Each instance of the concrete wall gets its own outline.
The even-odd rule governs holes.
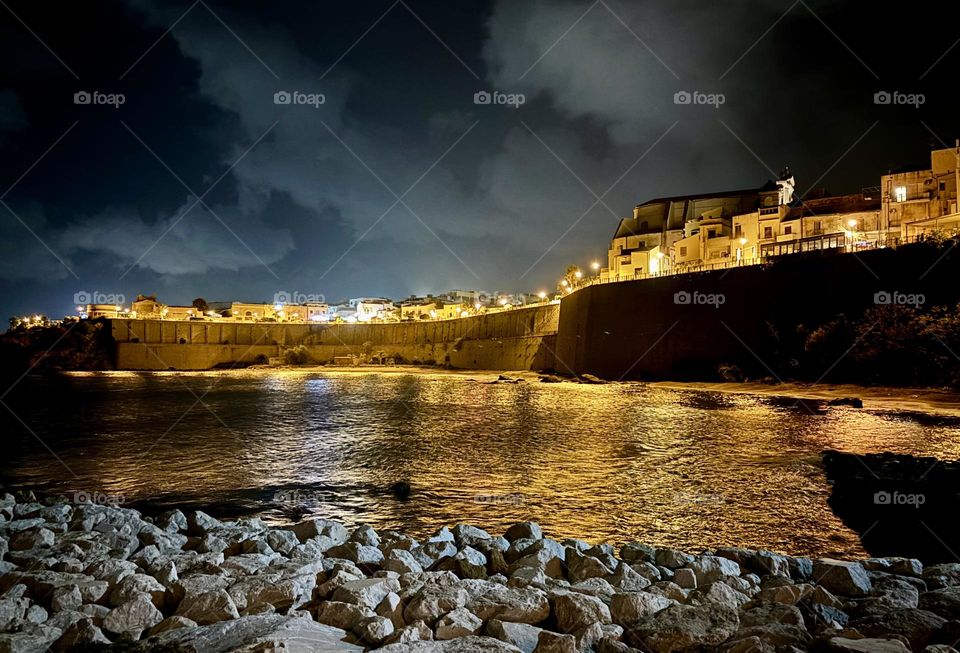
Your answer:
[[[364,343],[371,343],[373,353],[382,352],[403,362],[449,364],[454,367],[468,369],[515,370],[554,368],[553,353],[559,316],[559,305],[548,304],[539,306],[459,319],[410,323],[366,324],[291,324],[140,320],[115,319],[111,321],[113,338],[117,342],[117,369],[173,369],[196,370],[254,361],[258,356],[273,357],[281,355],[284,349],[300,345],[306,346],[313,360],[320,363],[331,362],[334,357],[362,353]]]
[[[815,327],[845,312],[853,316],[875,305],[875,292],[923,293],[927,305],[960,303],[960,252],[921,245],[912,245],[893,249],[878,249],[855,254],[826,252],[789,256],[769,265],[590,286],[562,299],[555,366],[560,373],[591,373],[606,379],[637,378],[661,379],[708,378],[716,375],[719,364],[734,363],[764,377],[776,375],[770,370],[783,361],[784,342],[801,338],[804,328]]]

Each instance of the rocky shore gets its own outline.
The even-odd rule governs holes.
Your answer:
[[[185,514],[177,510],[152,518],[126,508],[51,500],[40,502],[29,494],[0,496],[0,651],[134,650],[183,651],[395,651],[667,653],[678,651],[768,652],[831,651],[943,653],[960,640],[960,562],[924,567],[917,559],[876,558],[859,561],[814,560],[734,547],[695,554],[634,543],[619,547],[547,538],[536,523],[517,523],[500,536],[466,525],[442,528],[425,540],[363,526],[350,530],[336,522],[319,519],[271,529],[258,519],[220,521],[200,511]]]

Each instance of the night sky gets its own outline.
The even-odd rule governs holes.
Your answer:
[[[876,185],[887,169],[927,161],[930,146],[945,147],[960,133],[957,115],[960,29],[941,4],[815,1],[511,2],[217,2],[1,0],[0,10],[0,310],[4,315],[41,312],[55,318],[75,311],[74,293],[155,294],[168,304],[189,303],[192,299],[270,301],[278,290],[339,298],[386,295],[394,298],[458,288],[511,291],[552,289],[567,264],[602,260],[618,219],[639,202],[658,196],[758,186],[789,164],[801,195],[816,185],[838,194]],[[474,104],[475,92],[524,94],[522,106]],[[924,94],[922,106],[877,104],[878,91]],[[674,103],[680,91],[723,95],[722,106]],[[323,104],[276,104],[275,93],[323,94]],[[123,94],[123,105],[76,103],[78,93]]]

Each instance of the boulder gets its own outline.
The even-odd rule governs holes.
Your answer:
[[[932,612],[946,619],[960,620],[960,586],[951,586],[927,592],[920,595],[918,601],[918,607],[925,610]]]
[[[476,635],[483,626],[483,621],[464,608],[458,608],[442,616],[436,623],[434,629],[436,640],[449,640]]]
[[[378,646],[382,644],[393,634],[395,629],[391,620],[385,617],[377,616],[373,616],[363,620],[354,627],[353,632],[364,641],[374,646]]]
[[[407,624],[422,620],[428,624],[432,624],[444,614],[466,605],[470,598],[468,594],[461,586],[426,586],[414,595],[410,600],[404,611],[404,619]]]
[[[707,555],[703,555],[690,562],[686,567],[694,572],[697,587],[704,587],[727,576],[740,576],[741,572],[740,566],[732,560],[719,556]]]
[[[609,608],[598,598],[573,592],[561,591],[550,593],[549,599],[555,620],[561,630],[569,633],[588,626],[596,622],[607,624],[611,623],[611,616]]]
[[[537,648],[539,637],[542,629],[528,624],[505,621],[494,619],[487,624],[486,634],[516,647],[525,653],[531,653]]]
[[[495,619],[506,622],[512,622],[530,624],[539,624],[548,618],[550,614],[550,606],[546,593],[533,587],[516,588],[499,586],[491,586],[488,591],[475,597],[466,605],[467,609],[486,622]]]
[[[139,594],[133,596],[123,603],[109,612],[103,620],[103,627],[111,633],[120,634],[128,633],[134,640],[139,639],[142,631],[150,629],[163,620],[163,614],[156,608],[151,597],[146,594]]]
[[[174,615],[165,619],[152,628],[148,634],[151,637],[159,635],[168,631],[175,630],[181,628],[195,628],[199,625],[192,620],[184,617]]]
[[[844,653],[910,653],[910,649],[900,641],[896,640],[869,638],[859,639],[851,639],[843,637],[833,637],[828,640],[829,650]]]
[[[320,623],[345,630],[353,630],[361,621],[377,616],[372,610],[364,606],[334,601],[324,601],[318,605],[316,620]]]
[[[627,592],[614,594],[609,604],[612,622],[627,628],[641,620],[673,605],[675,601],[656,594],[645,592]]]
[[[869,595],[872,589],[872,583],[864,568],[857,562],[842,561],[830,559],[817,559],[813,565],[813,576],[816,584],[824,586],[828,591],[841,596],[854,597],[861,597]]]
[[[364,606],[372,610],[376,608],[386,596],[392,592],[399,592],[400,586],[399,581],[389,578],[366,578],[366,579],[346,582],[335,590],[331,600]]]
[[[650,586],[651,580],[635,570],[628,564],[622,563],[617,566],[613,574],[608,578],[610,585],[616,589],[625,592],[634,592],[643,590]]]
[[[478,579],[487,577],[487,559],[485,555],[479,551],[469,546],[466,546],[454,556],[454,564],[457,575],[466,579]]]
[[[611,569],[606,566],[597,557],[586,555],[571,547],[566,550],[565,562],[567,566],[568,578],[571,583],[575,583],[586,579],[609,576],[613,573]]]
[[[196,628],[183,628],[164,633],[157,638],[157,645],[192,653],[224,653],[237,650],[252,651],[285,650],[308,651],[322,651],[326,653],[362,653],[363,647],[344,641],[348,634],[342,630],[317,623],[308,618],[266,614],[243,617]]]
[[[381,565],[382,569],[396,572],[400,574],[411,573],[419,573],[423,571],[423,567],[414,555],[407,550],[399,549],[392,549],[386,555]]]
[[[95,625],[91,619],[81,619],[68,627],[63,633],[53,644],[51,648],[55,653],[60,653],[102,645],[110,646],[111,642],[103,633],[100,628]]]
[[[739,626],[738,613],[730,608],[718,605],[693,606],[685,605],[673,605],[636,623],[626,633],[629,642],[638,647],[645,647],[653,653],[671,653],[689,648],[715,646],[719,645],[735,634]]]
[[[222,621],[239,618],[239,614],[235,603],[229,594],[223,589],[186,595],[177,608],[176,615],[191,619],[202,626]]]
[[[932,636],[946,624],[947,620],[927,610],[915,609],[892,608],[885,611],[864,616],[855,620],[851,625],[864,635],[868,637],[881,638],[888,638],[899,635],[907,639],[914,650],[921,650],[931,642]]]
[[[577,640],[572,634],[560,634],[545,630],[540,633],[537,646],[534,650],[534,653],[576,653],[577,649]]]
[[[290,527],[301,543],[314,539],[321,543],[324,551],[347,542],[349,538],[349,533],[343,525],[333,521],[324,519],[310,519]]]
[[[655,550],[654,560],[655,564],[660,567],[664,567],[670,569],[676,569],[685,566],[694,560],[693,556],[677,550],[666,548],[659,548]]]
[[[390,619],[396,631],[406,625],[403,615],[403,606],[402,601],[397,593],[389,592],[375,609],[377,615]]]
[[[518,653],[519,649],[511,645],[491,637],[471,636],[454,640],[440,641],[415,641],[408,643],[394,643],[378,649],[378,653]]]
[[[520,522],[509,527],[504,536],[511,543],[517,540],[526,539],[538,540],[543,538],[543,534],[538,523],[534,522]]]

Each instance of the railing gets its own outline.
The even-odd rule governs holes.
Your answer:
[[[583,279],[570,292],[592,285],[684,275],[721,269],[733,269],[768,264],[781,256],[786,256],[817,251],[832,251],[836,253],[856,253],[873,249],[892,248],[907,244],[921,242],[932,242],[937,239],[929,234],[921,234],[904,238],[897,236],[878,234],[869,239],[855,240],[843,233],[833,233],[820,236],[795,240],[791,242],[760,244],[761,257],[743,258],[738,261],[733,257],[727,257],[723,260],[709,263],[681,264],[653,273],[636,271],[632,277],[609,279],[594,277]],[[954,238],[960,238],[958,233]]]

